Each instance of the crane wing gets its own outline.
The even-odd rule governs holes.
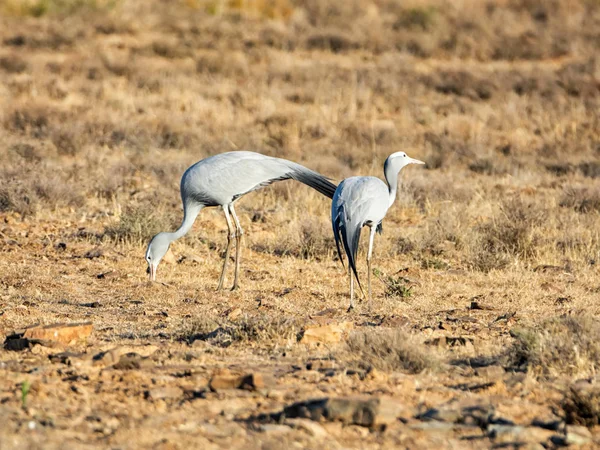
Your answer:
[[[343,264],[340,240],[348,259],[348,263],[356,278],[357,282],[361,286],[356,267],[356,261],[362,227],[366,224],[372,223],[373,225],[378,226],[388,209],[389,194],[386,186],[380,179],[373,177],[352,177],[341,182],[336,191],[332,203],[332,225],[338,254]]]

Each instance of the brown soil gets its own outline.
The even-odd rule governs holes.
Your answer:
[[[600,177],[600,6],[596,0],[534,2],[522,0],[447,2],[428,0],[400,2],[263,1],[249,2],[78,1],[18,2],[0,2],[0,336],[6,341],[0,355],[0,448],[543,448],[570,444],[599,445],[599,391],[594,383],[600,356],[599,337]],[[190,234],[176,243],[158,271],[159,283],[147,282],[143,254],[148,240],[156,231],[175,228],[182,217],[178,188],[182,170],[207,155],[244,148],[295,160],[338,180],[357,174],[380,176],[386,155],[402,149],[428,166],[404,169],[400,195],[375,242],[374,300],[348,312],[347,276],[336,256],[329,218],[329,201],[306,187],[284,182],[243,198],[237,209],[245,230],[241,290],[215,292],[226,241],[225,222],[217,208],[203,211]],[[28,326],[87,323],[94,325],[87,339],[70,339],[84,327],[65,330],[56,344],[46,331],[21,335]],[[358,267],[366,281],[363,253]]]

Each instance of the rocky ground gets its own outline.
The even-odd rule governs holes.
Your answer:
[[[599,447],[600,390],[596,376],[600,358],[598,261],[600,257],[600,59],[600,8],[595,0],[534,2],[522,0],[444,2],[419,0],[404,3],[381,1],[166,1],[6,0],[0,3],[0,341],[0,448],[475,448]],[[225,220],[217,209],[203,211],[189,235],[174,244],[158,271],[158,283],[148,283],[143,256],[148,239],[158,231],[177,227],[182,216],[177,184],[184,169],[206,155],[245,148],[295,160],[338,180],[357,174],[380,176],[384,157],[400,149],[428,164],[404,169],[399,197],[375,242],[373,299],[348,312],[348,282],[337,256],[329,221],[329,201],[303,186],[283,182],[243,198],[236,207],[245,231],[240,291],[215,291],[226,243]],[[361,250],[359,272],[365,280],[364,256]]]

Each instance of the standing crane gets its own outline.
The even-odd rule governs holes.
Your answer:
[[[222,207],[228,227],[227,244],[224,261],[217,289],[222,290],[233,240],[236,239],[236,252],[233,291],[239,287],[239,270],[241,255],[241,240],[243,231],[233,205],[241,196],[281,180],[294,179],[311,187],[329,198],[333,197],[336,187],[329,179],[295,162],[247,151],[235,151],[220,154],[206,158],[189,167],[182,176],[180,187],[184,216],[180,227],[175,232],[161,232],[154,236],[148,245],[145,256],[148,266],[149,279],[155,282],[158,265],[168,250],[171,243],[185,235],[191,228],[200,211],[206,207]],[[235,228],[232,224],[231,217],[233,217]]]
[[[387,184],[377,177],[369,176],[359,176],[347,178],[341,182],[334,193],[331,210],[332,226],[339,258],[343,262],[340,240],[343,246],[348,262],[348,270],[350,281],[350,303],[349,310],[354,309],[354,294],[353,273],[362,292],[362,288],[356,268],[356,260],[362,226],[368,226],[370,230],[369,243],[367,256],[368,278],[368,297],[370,302],[372,297],[371,286],[371,261],[375,232],[382,232],[382,221],[396,198],[398,186],[398,176],[401,169],[410,164],[426,164],[423,162],[409,157],[403,152],[397,152],[390,155],[384,163],[384,173]]]

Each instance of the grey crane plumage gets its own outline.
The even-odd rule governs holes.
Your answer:
[[[354,293],[353,284],[353,274],[362,290],[356,267],[356,260],[362,226],[370,226],[369,246],[367,255],[368,277],[368,291],[369,301],[371,297],[371,260],[375,233],[382,230],[382,221],[396,198],[398,185],[398,176],[401,169],[410,164],[424,164],[423,162],[409,157],[403,152],[397,152],[387,158],[384,165],[384,172],[387,184],[377,177],[367,176],[359,176],[347,178],[340,183],[335,192],[332,203],[331,212],[331,217],[334,236],[339,257],[343,265],[342,246],[348,261],[348,269],[350,280],[350,308],[352,310]]]
[[[241,255],[241,238],[243,231],[234,208],[234,202],[246,194],[281,180],[293,179],[308,185],[329,198],[333,197],[336,186],[325,177],[295,162],[247,151],[234,151],[220,154],[203,159],[187,169],[181,178],[180,191],[183,204],[184,216],[181,226],[174,232],[162,232],[153,237],[147,248],[146,257],[150,279],[155,281],[158,265],[168,250],[171,243],[183,236],[190,230],[197,216],[204,207],[222,206],[228,228],[227,244],[224,261],[217,289],[222,289],[233,239],[236,239],[236,257],[233,290],[239,286],[239,267]],[[234,225],[230,222],[233,216]]]

